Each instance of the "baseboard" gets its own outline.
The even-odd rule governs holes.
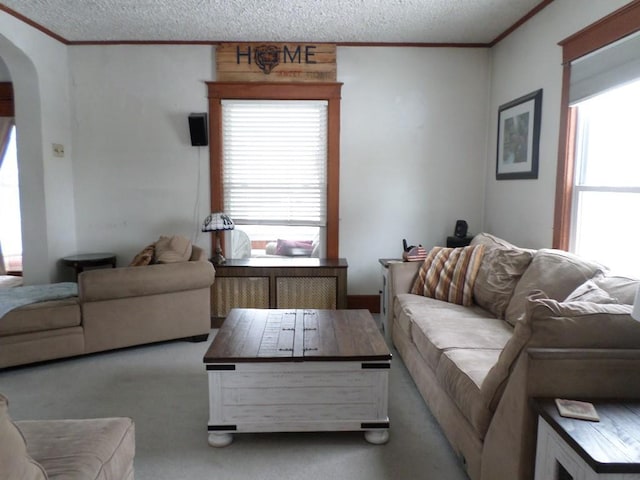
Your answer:
[[[217,329],[221,327],[225,319],[225,317],[223,317],[211,316],[211,328],[216,329]]]
[[[380,313],[380,295],[347,295],[347,309],[368,309],[372,313]]]

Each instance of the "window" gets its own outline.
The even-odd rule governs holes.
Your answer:
[[[326,222],[327,110],[327,101],[309,100],[222,100],[223,185],[225,212],[232,217],[237,227],[247,233],[251,240],[253,255],[275,253],[278,239],[301,241],[299,248],[280,248],[277,253],[284,254],[311,255],[313,250],[323,257]]]
[[[342,83],[252,83],[230,82],[208,82],[210,130],[211,211],[226,211],[229,199],[226,195],[224,179],[225,173],[223,139],[223,101],[233,100],[324,101],[326,105],[326,141],[325,188],[324,192],[325,202],[326,227],[323,232],[315,223],[323,223],[314,219],[305,221],[303,225],[293,225],[278,227],[279,232],[281,228],[316,229],[320,236],[320,242],[325,244],[326,258],[334,259],[339,257],[338,250],[339,176],[340,92]],[[262,220],[255,226],[266,229],[271,221]],[[256,248],[261,248],[259,240],[252,240]],[[289,224],[301,222],[288,220]],[[270,233],[269,238],[273,239],[274,235]]]
[[[10,126],[8,132],[7,141],[4,147],[3,155],[0,159],[0,244],[2,253],[7,271],[22,271],[22,249],[21,222],[16,141],[16,130],[12,120],[6,117],[2,117]]]
[[[553,247],[567,250],[576,245],[577,232],[574,223],[588,209],[588,200],[596,198],[603,199],[595,194],[583,194],[582,197],[587,200],[580,209],[574,201],[578,196],[573,194],[576,187],[576,168],[584,168],[576,164],[576,150],[584,149],[585,133],[577,144],[578,116],[579,108],[570,106],[579,104],[588,98],[640,77],[640,58],[638,46],[640,27],[640,2],[632,2],[558,43],[562,46],[563,72],[560,127],[553,236]],[[607,233],[611,239],[610,248],[620,247],[620,238],[625,238],[624,228],[634,217],[630,217],[622,224],[614,227],[602,225],[600,230],[611,228]],[[585,240],[589,234],[585,234],[581,236]]]
[[[573,209],[571,235],[571,250],[581,255],[601,262],[617,272],[640,276],[640,256],[629,254],[627,248],[620,248],[620,239],[640,239],[640,225],[636,220],[640,207],[640,138],[637,127],[640,108],[640,80],[594,96],[576,104],[575,184],[573,190]]]

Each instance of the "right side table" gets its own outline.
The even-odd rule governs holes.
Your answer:
[[[561,417],[552,399],[535,399],[532,406],[538,415],[538,432],[536,454],[535,480],[640,480],[640,400],[635,401],[619,400],[596,400],[592,401],[600,418],[599,422]]]
[[[474,237],[472,236],[459,237],[453,236],[448,236],[446,240],[446,247],[451,248],[464,247],[470,244]]]

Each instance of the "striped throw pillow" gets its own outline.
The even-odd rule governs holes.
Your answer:
[[[472,297],[473,287],[480,265],[485,248],[484,244],[459,248],[453,248],[435,247],[431,249],[420,268],[412,289],[411,293],[425,296],[466,306],[472,305]]]

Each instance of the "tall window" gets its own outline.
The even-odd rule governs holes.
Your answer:
[[[266,248],[266,244],[283,237],[295,240],[317,240],[324,249],[314,255],[334,259],[339,258],[339,175],[340,101],[341,83],[270,83],[208,82],[210,126],[211,212],[233,209],[237,215],[231,215],[238,227],[254,237],[245,241],[255,250]],[[262,136],[275,136],[267,144],[253,143],[255,158],[261,159],[265,148],[274,149],[269,155],[278,162],[260,161],[247,169],[261,172],[252,176],[251,182],[236,184],[235,180],[227,182],[229,166],[225,164],[226,147],[230,139],[225,137],[225,116],[222,111],[233,105],[248,105],[236,100],[266,101],[259,110],[266,112],[278,104],[299,105],[298,119],[286,121],[278,128],[273,128],[280,113],[262,123],[268,132]],[[327,136],[304,141],[317,146],[301,148],[297,136],[309,122],[319,122],[312,130]],[[284,187],[272,169],[278,169],[292,180],[287,190],[293,201],[285,201],[273,192]],[[313,149],[325,152],[324,174],[317,164],[311,168],[307,156]],[[291,157],[281,145],[277,149],[271,141],[283,133],[286,144],[301,153]],[[256,207],[252,212],[241,212],[245,200]],[[269,202],[271,206],[267,215],[260,210]],[[243,136],[251,142],[255,140],[250,137],[259,135],[254,132]],[[295,255],[301,250],[294,244],[289,247]],[[225,244],[225,255],[234,252]],[[307,165],[303,176],[300,166]],[[322,117],[326,123],[326,128],[321,127]],[[308,200],[320,196],[319,202]],[[288,229],[297,229],[292,235]],[[249,175],[247,170],[240,175]],[[324,148],[319,146],[324,141]],[[258,177],[266,180],[260,182]]]
[[[269,253],[284,255],[316,256],[323,257],[326,222],[327,101],[301,100],[222,100],[223,185],[225,212],[232,217],[237,227],[249,235],[254,256]]]
[[[640,276],[640,255],[629,255],[627,248],[620,248],[625,239],[640,238],[640,225],[637,220],[640,209],[640,137],[638,128],[640,117],[640,80],[595,96],[576,104],[577,115],[575,157],[576,161],[571,236],[571,250],[583,256],[597,260],[618,272]]]
[[[620,262],[611,251],[625,249],[625,240],[635,236],[629,225],[638,217],[638,179],[634,164],[639,162],[639,144],[632,141],[638,134],[633,130],[629,137],[628,122],[637,123],[638,106],[632,107],[632,90],[613,91],[640,78],[640,1],[633,1],[562,41],[563,73],[558,161],[553,239],[554,248],[572,250],[598,259],[617,271],[630,271],[634,277],[640,274],[637,267],[628,262]],[[614,97],[617,93],[625,96],[626,109],[614,111]],[[621,120],[631,112],[630,120]]]
[[[16,130],[12,120],[5,117],[1,118],[7,121],[9,128],[3,152],[0,148],[1,155],[0,160],[0,244],[5,264],[6,271],[22,271],[22,251],[21,220],[18,175],[18,168],[16,144]]]

